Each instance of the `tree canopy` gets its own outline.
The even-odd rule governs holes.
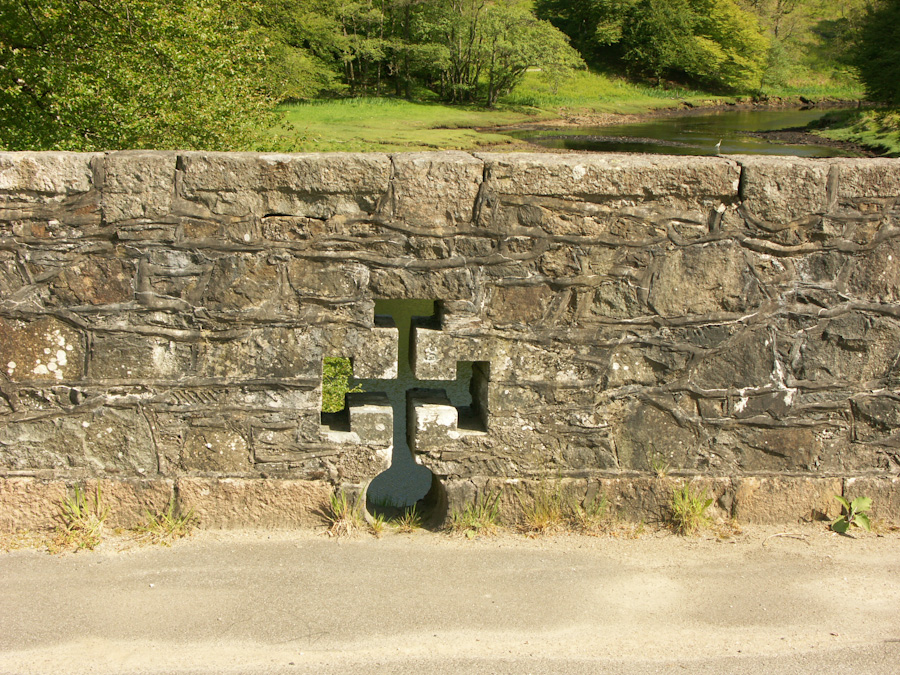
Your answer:
[[[900,106],[900,0],[880,0],[869,9],[862,20],[852,58],[859,71],[868,96],[873,100]]]
[[[269,61],[264,39],[238,20],[224,1],[212,0],[22,0],[0,3],[0,147],[7,149],[52,149],[87,150],[143,147],[164,148],[232,148],[240,145],[269,113],[272,100],[267,78]]]
[[[734,0],[538,0],[535,5],[537,13],[571,36],[584,55],[595,64],[619,62],[635,74],[695,82],[702,85],[732,90],[751,90],[759,86],[766,63],[769,42],[754,14],[744,9]]]

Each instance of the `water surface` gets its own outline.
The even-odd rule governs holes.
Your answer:
[[[720,154],[792,155],[806,157],[858,156],[851,151],[823,146],[774,143],[748,134],[752,132],[763,132],[802,127],[836,110],[815,109],[721,110],[701,114],[675,115],[649,119],[643,122],[599,127],[565,127],[535,130],[521,130],[509,133],[514,137],[553,149],[587,150],[601,152],[631,152],[688,155],[716,155],[716,144],[721,142]]]

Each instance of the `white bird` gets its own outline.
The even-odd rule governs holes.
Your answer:
[[[715,147],[716,153],[716,155],[720,155],[722,153],[720,153],[722,141],[722,139],[720,139],[716,145]]]

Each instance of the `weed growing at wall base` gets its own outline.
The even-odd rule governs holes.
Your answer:
[[[337,537],[353,535],[364,527],[364,520],[359,500],[352,500],[345,492],[341,491],[330,496],[330,511],[328,515],[331,525],[328,531],[329,536]]]
[[[871,523],[867,512],[871,509],[872,501],[869,497],[859,497],[851,501],[839,495],[834,496],[841,503],[843,512],[842,516],[832,523],[831,528],[834,531],[844,535],[852,526],[861,528],[867,531],[871,531]]]
[[[169,546],[172,541],[189,535],[196,526],[197,519],[192,508],[183,514],[178,513],[173,499],[168,505],[165,511],[154,514],[148,511],[146,513],[146,521],[134,529],[140,537],[154,544]]]
[[[77,485],[74,489],[74,495],[65,499],[60,507],[60,519],[63,525],[58,530],[57,535],[51,544],[51,552],[55,552],[69,548],[93,550],[101,541],[105,521],[109,513],[109,507],[103,504],[100,487],[98,485],[92,499],[88,499],[84,490]]]
[[[671,519],[673,528],[678,534],[690,535],[709,524],[710,518],[705,512],[714,500],[707,497],[707,493],[705,488],[697,492],[691,487],[690,483],[686,483],[681,489],[674,489],[671,506],[672,510]]]
[[[448,529],[452,532],[462,534],[469,539],[479,534],[491,534],[499,530],[499,501],[502,493],[498,490],[494,493],[483,495],[480,499],[476,498],[473,502],[467,503],[462,511],[454,510],[451,515]]]

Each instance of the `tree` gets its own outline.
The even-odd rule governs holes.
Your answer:
[[[768,50],[768,42],[754,14],[741,8],[734,0],[573,0],[536,0],[537,15],[547,18],[568,35],[586,58],[596,64],[605,60],[607,66],[624,65],[629,71],[654,77],[681,80],[729,90],[752,90],[759,86]]]
[[[0,147],[8,150],[29,149],[99,150],[141,147],[162,149],[175,148],[232,149],[244,146],[257,128],[269,125],[274,95],[268,68],[272,58],[266,49],[268,43],[221,0],[8,0],[0,4]]]
[[[853,52],[853,60],[859,71],[860,77],[865,85],[867,96],[873,100],[896,105],[900,104],[900,0],[881,0],[869,8],[862,22]]]

